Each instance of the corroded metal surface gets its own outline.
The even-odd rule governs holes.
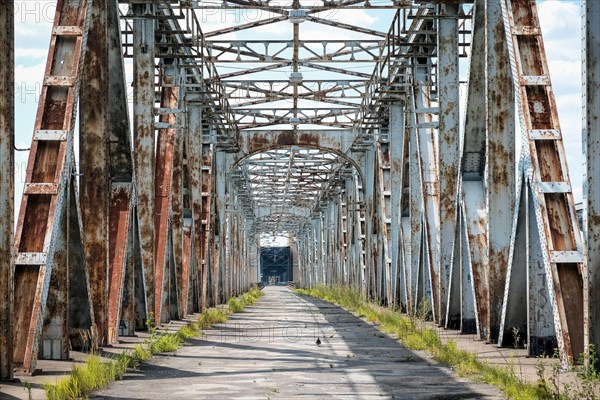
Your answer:
[[[487,131],[485,181],[487,182],[488,236],[488,303],[489,320],[485,322],[487,333],[486,341],[496,342],[500,323],[501,307],[508,264],[508,257],[511,244],[511,232],[513,211],[515,202],[515,152],[514,99],[509,54],[505,38],[505,30],[500,1],[487,1],[485,6],[487,39],[486,44],[487,98]]]
[[[13,179],[14,173],[14,96],[13,92],[14,82],[14,3],[10,1],[2,1],[0,5],[0,54],[3,54],[4,61],[0,65],[0,160],[2,160],[2,167],[0,171],[0,380],[10,380],[13,376],[12,360],[13,356],[13,330],[14,306],[13,302],[14,292],[14,268],[13,257],[14,183]]]
[[[553,306],[554,322],[558,344],[563,362],[576,359],[583,353],[585,332],[582,265],[583,261],[583,247],[578,226],[571,187],[554,96],[550,82],[547,62],[535,2],[528,0],[520,0],[502,3],[507,17],[505,26],[509,47],[514,54],[513,75],[520,101],[521,123],[529,148],[529,159],[532,170],[533,199],[539,232],[544,266],[547,278],[549,297]],[[540,130],[549,130],[559,133],[549,138],[537,135]]]
[[[69,216],[69,187],[74,184],[71,175],[73,171],[73,156],[72,147],[76,105],[80,73],[80,64],[85,46],[84,28],[88,17],[86,1],[58,1],[54,23],[55,29],[63,26],[78,27],[73,31],[53,29],[46,67],[44,83],[40,97],[27,169],[26,184],[34,184],[22,197],[15,238],[15,253],[18,260],[20,253],[36,253],[35,261],[25,264],[15,263],[15,280],[14,363],[29,373],[34,369],[39,349],[42,344],[42,354],[49,354],[53,357],[63,358],[68,352],[64,345],[69,335],[66,329],[66,299],[69,295],[67,286],[68,266],[65,248],[65,237],[60,235],[61,227],[66,227]],[[54,328],[49,343],[42,343],[42,330],[49,334],[47,325],[44,330],[44,320],[50,321]],[[42,131],[60,131],[66,133],[56,138],[52,137],[44,138],[36,133]],[[54,189],[49,192],[40,191],[38,184],[54,184]],[[55,338],[58,342],[55,351],[44,352],[44,345],[52,346]],[[48,309],[47,302],[49,295],[58,300]],[[81,303],[90,302],[85,292],[85,297],[80,299]],[[53,293],[49,293],[51,282],[54,277]]]
[[[108,114],[109,110],[108,87],[108,48],[107,25],[108,21],[107,4],[95,1],[90,6],[91,19],[88,30],[88,40],[96,45],[87,47],[82,71],[79,125],[79,160],[80,170],[85,171],[80,178],[80,197],[84,238],[85,260],[90,276],[90,287],[94,303],[94,318],[99,346],[109,343],[108,322],[109,311],[108,304],[109,278],[109,248],[108,244],[109,230],[109,166],[107,162],[108,154]]]
[[[155,145],[154,112],[155,94],[154,81],[155,21],[150,18],[135,18],[132,25],[134,50],[133,61],[134,87],[133,102],[133,162],[135,174],[135,191],[137,203],[137,221],[139,238],[134,239],[140,242],[141,262],[145,284],[145,319],[150,319],[150,312],[155,318],[160,318],[160,314],[156,315],[156,304],[155,295],[155,234],[154,230],[155,220]],[[141,17],[144,12],[154,13],[152,5],[148,11],[145,5],[132,5],[133,14]]]
[[[260,278],[259,249],[276,236],[288,241],[294,255],[294,282],[302,286],[351,284],[380,303],[427,316],[440,324],[504,345],[528,345],[531,355],[559,344],[563,360],[582,351],[587,338],[587,280],[559,124],[533,0],[477,0],[474,6],[453,1],[416,1],[370,4],[292,2],[284,8],[242,0],[218,4],[129,0],[124,7],[115,0],[96,4],[86,26],[87,1],[59,1],[15,239],[15,310],[13,325],[15,362],[31,371],[39,351],[45,357],[66,358],[73,334],[87,329],[93,342],[107,343],[152,323],[165,322],[226,301]],[[198,9],[272,10],[273,14],[203,33]],[[323,18],[319,13],[339,9],[379,8],[391,27],[384,32],[354,23]],[[513,95],[518,94],[529,151],[520,165],[519,199],[515,195]],[[79,64],[86,49],[88,56],[81,108],[80,170],[75,169],[72,125],[77,96]],[[460,132],[458,58],[471,57],[464,132]],[[133,57],[133,145],[131,141],[122,56]],[[251,40],[231,40],[228,36],[275,24],[286,27],[290,40],[275,40],[256,29]],[[306,38],[304,21],[324,29],[334,27],[357,38]],[[513,325],[528,332],[511,344],[502,331]],[[11,129],[4,118],[0,151],[13,156],[5,135]],[[0,372],[5,376],[10,360],[0,352]],[[93,327],[88,289],[93,291],[95,310]],[[0,331],[0,350],[11,339]],[[372,67],[372,74],[356,70],[357,64]],[[11,286],[2,285],[0,295],[10,296]],[[79,172],[80,194],[71,175]],[[587,232],[595,232],[595,220],[589,219]],[[3,307],[0,314],[7,322],[11,312]],[[11,239],[0,234],[0,246]],[[0,218],[3,228],[12,224]]]
[[[596,22],[600,16],[600,3],[591,0],[587,0],[585,4],[584,23],[584,61],[583,66],[585,87],[584,98],[585,113],[584,118],[585,143],[587,174],[587,193],[585,193],[587,204],[587,224],[585,230],[587,241],[586,268],[589,274],[589,282],[587,302],[590,312],[589,318],[590,328],[590,336],[587,344],[593,344],[598,352],[600,348],[600,313],[598,297],[600,293],[600,255],[598,254],[600,237],[600,188],[598,180],[600,176],[600,148],[598,148],[600,137],[600,27]]]
[[[440,112],[438,117],[439,123],[439,171],[440,249],[439,294],[440,298],[439,303],[438,323],[444,326],[448,324],[447,316],[449,307],[451,265],[453,261],[455,241],[457,214],[457,197],[458,189],[460,145],[459,124],[460,117],[459,96],[459,65],[458,4],[446,4],[438,8],[440,16],[438,30],[438,101]]]
[[[161,93],[161,109],[165,109],[166,113],[160,115],[159,122],[165,124],[165,128],[159,128],[157,135],[157,145],[155,159],[155,171],[154,176],[155,180],[154,203],[155,208],[154,221],[154,248],[155,252],[154,261],[154,316],[156,324],[170,320],[163,316],[163,308],[167,294],[164,290],[165,285],[170,286],[169,273],[170,273],[169,254],[171,243],[168,237],[172,227],[171,223],[172,219],[171,210],[174,159],[177,116],[175,112],[178,106],[179,89],[176,80],[175,69],[171,66],[165,66],[163,74],[160,78],[163,86]]]

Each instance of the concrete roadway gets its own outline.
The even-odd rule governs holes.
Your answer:
[[[320,300],[297,294],[284,287],[269,286],[264,289],[265,294],[255,306],[248,307],[245,312],[232,315],[227,323],[216,325],[200,339],[191,341],[175,353],[155,356],[137,372],[127,374],[123,381],[115,382],[106,390],[97,393],[96,399],[323,399],[329,398],[350,399],[392,398],[399,399],[503,399],[501,393],[487,385],[471,383],[455,376],[449,368],[438,366],[422,353],[408,350],[391,337],[382,333],[373,326],[340,308]],[[315,344],[318,337],[321,345]]]

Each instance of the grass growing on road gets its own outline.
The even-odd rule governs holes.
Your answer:
[[[379,329],[384,332],[396,334],[405,347],[415,350],[424,350],[434,357],[437,361],[453,367],[457,374],[468,377],[478,382],[491,384],[503,391],[507,398],[521,400],[552,399],[545,384],[533,385],[527,383],[517,376],[510,365],[503,367],[494,366],[478,361],[475,354],[459,349],[454,341],[443,343],[436,331],[426,326],[423,319],[427,313],[426,306],[419,312],[417,317],[410,317],[388,308],[382,307],[366,300],[358,290],[342,286],[330,287],[323,285],[319,285],[311,289],[297,289],[298,292],[322,299],[340,306],[365,318],[369,321],[378,324]]]
[[[71,400],[85,398],[94,391],[108,387],[111,382],[121,379],[128,368],[133,369],[137,368],[141,362],[148,360],[155,354],[165,352],[173,352],[180,348],[186,340],[199,336],[202,330],[210,328],[213,324],[226,322],[230,313],[243,311],[246,306],[255,304],[263,293],[259,288],[254,288],[237,298],[229,299],[229,310],[223,308],[219,309],[210,309],[203,311],[197,320],[186,325],[174,333],[161,333],[149,324],[150,337],[142,344],[135,345],[133,349],[119,354],[113,358],[104,359],[95,354],[88,357],[84,364],[74,366],[69,376],[54,383],[45,382],[44,387],[48,400]],[[231,307],[233,301],[235,306]]]

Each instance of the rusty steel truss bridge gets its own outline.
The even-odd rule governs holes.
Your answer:
[[[477,335],[494,346],[526,346],[530,355],[550,354],[557,348],[565,365],[576,360],[592,343],[600,350],[600,23],[600,2],[589,0],[584,4],[584,148],[588,162],[584,226],[579,226],[535,0],[296,0],[275,2],[270,0],[58,0],[37,114],[31,116],[32,136],[23,195],[14,209],[14,3],[0,1],[0,378],[11,379],[14,371],[33,373],[38,359],[68,359],[70,348],[107,345],[152,323],[161,324],[225,302],[257,282],[260,249],[266,237],[287,237],[293,250],[298,286],[350,284],[381,304],[400,308],[407,313],[426,312],[439,326]],[[334,16],[359,11],[375,12],[389,30],[370,29]],[[207,29],[206,17],[252,11],[259,17]],[[260,28],[278,23],[290,36],[278,41]],[[302,39],[305,26],[326,27],[322,38]],[[127,73],[132,75],[133,98],[128,100]]]

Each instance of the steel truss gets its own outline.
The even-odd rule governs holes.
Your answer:
[[[592,343],[599,349],[597,290],[598,170],[598,34],[596,2],[586,1],[587,209],[586,241],[580,236],[558,117],[534,0],[416,1],[387,2],[347,1],[277,4],[239,0],[225,2],[137,0],[60,0],[57,9],[13,246],[13,185],[11,168],[0,170],[0,378],[11,379],[14,368],[33,373],[38,358],[67,359],[69,348],[102,346],[151,324],[160,324],[227,301],[257,281],[261,236],[289,237],[299,285],[344,284],[360,288],[368,297],[411,314],[424,312],[442,327],[478,334],[481,339],[503,346],[526,346],[530,355],[547,354],[557,347],[565,364],[576,358]],[[0,64],[0,155],[13,168],[12,62]],[[390,29],[384,32],[322,17],[324,12],[341,9],[388,10]],[[216,11],[261,10],[267,16],[203,33],[204,18]],[[291,39],[228,40],[224,35],[246,33],[273,23],[290,25]],[[305,22],[353,33],[357,39],[303,40]],[[12,55],[12,2],[1,2],[0,44],[2,53]],[[133,129],[130,125],[125,84],[127,56],[133,59]],[[469,64],[465,103],[460,101],[460,57]],[[516,168],[515,139],[520,130],[524,149]],[[76,107],[79,107],[79,155],[74,153]],[[515,103],[521,126],[514,126]],[[372,74],[355,69],[366,64]]]

